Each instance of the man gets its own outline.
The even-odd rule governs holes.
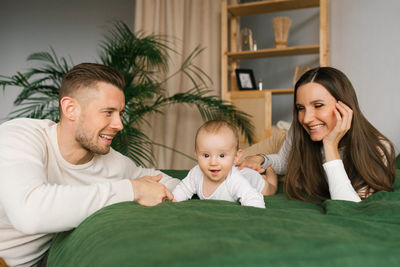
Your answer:
[[[123,201],[135,201],[140,204],[148,206],[156,205],[165,200],[172,200],[173,196],[169,190],[173,189],[179,181],[153,169],[147,169],[136,166],[133,161],[110,148],[112,139],[123,127],[121,120],[124,110],[125,97],[123,92],[124,82],[123,76],[115,69],[99,64],[83,63],[72,68],[65,76],[62,82],[59,99],[60,107],[60,120],[57,124],[49,120],[15,119],[0,125],[0,256],[11,266],[16,265],[29,266],[38,262],[48,249],[54,233],[73,229],[94,212],[106,206]]]

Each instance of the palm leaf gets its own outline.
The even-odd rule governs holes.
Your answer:
[[[151,125],[146,119],[147,115],[156,113],[162,114],[165,109],[175,104],[185,104],[198,110],[203,120],[222,118],[228,120],[238,127],[250,143],[253,141],[254,126],[250,123],[250,116],[236,109],[231,103],[223,101],[206,89],[212,81],[206,73],[194,63],[199,54],[203,52],[204,48],[197,47],[184,59],[182,64],[169,76],[164,79],[169,67],[169,53],[178,53],[170,48],[170,38],[158,35],[150,35],[146,36],[141,32],[133,33],[124,22],[116,21],[111,29],[100,44],[99,58],[101,63],[114,67],[124,74],[126,85],[124,89],[126,101],[126,112],[122,119],[125,128],[115,136],[112,145],[114,149],[131,158],[136,164],[144,166],[148,164],[154,165],[153,145],[160,146],[193,159],[193,158],[164,144],[155,143],[141,131],[141,125],[146,124]],[[50,51],[33,53],[28,57],[28,61],[35,62],[35,66],[24,73],[18,72],[10,77],[0,75],[0,85],[4,88],[14,86],[22,89],[14,102],[18,108],[9,114],[10,118],[23,117],[58,120],[58,95],[62,79],[73,65],[72,60],[67,61],[64,57],[58,57],[54,49],[50,46]],[[192,83],[185,92],[169,96],[165,87],[166,81],[181,73]]]
[[[112,147],[121,153],[129,157],[137,164],[143,166],[147,165],[147,163],[154,166],[154,159],[153,154],[152,141],[144,134],[139,130],[133,127],[126,127],[113,138]]]

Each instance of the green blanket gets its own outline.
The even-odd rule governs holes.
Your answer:
[[[364,266],[400,266],[400,170],[397,170],[397,179],[394,186],[395,192],[380,192],[359,203],[328,200],[319,205],[287,199],[283,192],[265,198],[267,209],[243,207],[238,204],[224,201],[193,200],[177,203],[166,202],[154,207],[144,207],[132,202],[119,203],[105,208],[92,215],[73,231],[58,234],[54,240],[49,255],[47,266],[198,266]],[[171,175],[183,177],[186,172],[181,171]]]

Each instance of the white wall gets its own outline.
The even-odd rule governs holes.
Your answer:
[[[76,0],[66,1],[56,1],[48,0],[28,1],[1,0],[0,17],[0,75],[10,76],[18,71],[25,71],[33,65],[27,64],[26,59],[33,52],[49,51],[49,46],[53,47],[58,55],[73,59],[74,64],[85,62],[93,62],[97,60],[98,43],[103,39],[103,35],[109,30],[113,19],[120,19],[133,28],[134,17],[134,0],[94,0],[80,1]],[[12,103],[19,92],[17,88],[7,88],[4,93],[0,91],[0,123],[4,121],[6,117],[13,107]]]
[[[400,32],[400,2],[396,0],[331,0],[331,65],[340,69],[348,75],[356,90],[361,109],[368,120],[394,143],[398,154],[400,147]]]

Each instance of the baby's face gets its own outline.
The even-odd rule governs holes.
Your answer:
[[[209,133],[205,131],[200,132],[197,137],[197,145],[195,153],[198,161],[199,166],[204,174],[204,178],[216,183],[222,183],[226,178],[230,172],[235,161],[237,161],[240,155],[237,150],[237,142],[233,133],[228,129],[222,129],[216,133]]]

